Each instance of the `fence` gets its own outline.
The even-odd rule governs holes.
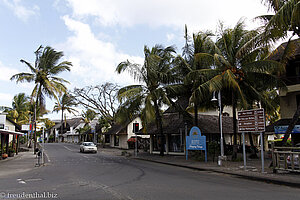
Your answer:
[[[272,151],[273,167],[273,171],[275,172],[278,170],[282,170],[296,172],[300,172],[299,163],[300,147],[274,147],[274,145],[272,145]]]

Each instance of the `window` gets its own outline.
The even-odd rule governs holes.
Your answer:
[[[169,151],[172,152],[184,152],[184,133],[180,132],[182,133],[174,134],[170,134],[169,137]]]
[[[110,143],[110,135],[106,135],[104,136],[105,138],[105,143]]]

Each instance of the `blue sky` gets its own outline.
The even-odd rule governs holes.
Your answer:
[[[108,81],[124,85],[134,83],[128,74],[116,75],[115,70],[118,63],[127,59],[141,64],[143,60],[143,46],[147,45],[150,47],[156,44],[175,45],[179,55],[184,42],[184,25],[187,24],[190,33],[202,30],[210,30],[215,31],[219,20],[223,21],[226,26],[234,26],[240,18],[244,17],[249,28],[257,27],[257,23],[252,20],[255,16],[267,14],[267,7],[262,4],[260,0],[215,0],[211,1],[201,0],[153,0],[149,1],[143,0],[0,0],[0,105],[11,106],[11,101],[14,95],[21,92],[30,94],[34,85],[27,83],[17,84],[9,79],[13,74],[27,71],[26,65],[20,63],[20,59],[24,59],[32,63],[34,62],[34,51],[41,45],[45,46],[49,45],[59,51],[63,51],[65,55],[64,60],[72,61],[73,65],[71,72],[63,73],[63,77],[72,83],[67,87],[71,90],[76,87],[101,84]],[[53,101],[47,100],[47,109],[51,110],[53,106]],[[58,115],[50,115],[52,119]]]

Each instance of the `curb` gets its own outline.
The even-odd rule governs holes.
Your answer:
[[[291,187],[296,188],[300,188],[300,183],[291,182],[278,180],[262,177],[252,176],[241,174],[234,173],[230,172],[227,172],[219,170],[211,169],[196,167],[189,166],[172,163],[153,160],[142,158],[131,158],[133,159],[151,162],[162,164],[179,167],[191,169],[199,171],[208,171],[223,174],[234,176],[245,179],[250,180],[263,182],[271,184],[282,185]]]

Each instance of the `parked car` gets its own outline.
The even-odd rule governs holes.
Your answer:
[[[92,142],[83,142],[80,146],[80,152],[86,153],[84,152],[90,152],[97,153],[97,146]]]

